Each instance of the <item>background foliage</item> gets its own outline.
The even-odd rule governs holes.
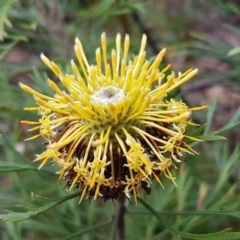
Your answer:
[[[132,47],[131,52],[136,54],[143,31],[148,35],[148,57],[154,56],[163,46],[168,48],[166,60],[171,63],[175,71],[182,71],[190,67],[199,68],[200,72],[198,77],[175,93],[191,106],[206,104],[210,106],[207,112],[194,115],[194,121],[202,124],[206,122],[206,127],[198,130],[208,142],[194,146],[200,154],[188,157],[175,174],[178,188],[169,181],[164,181],[164,191],[155,183],[150,197],[141,196],[161,217],[161,221],[141,203],[135,206],[133,202],[127,201],[126,224],[126,239],[171,239],[171,230],[164,223],[170,224],[176,231],[192,233],[213,233],[230,227],[236,232],[240,231],[240,189],[239,185],[240,175],[239,123],[240,115],[240,83],[239,79],[240,67],[240,2],[232,0],[168,0],[164,1],[110,0],[81,0],[77,1],[63,0],[0,0],[0,92],[1,96],[0,107],[0,128],[2,132],[0,154],[0,213],[5,213],[4,208],[22,214],[2,215],[3,220],[27,219],[19,222],[3,221],[0,225],[0,240],[37,239],[114,239],[114,207],[111,201],[104,203],[100,201],[90,202],[86,199],[79,206],[77,198],[64,201],[72,196],[64,190],[64,183],[57,184],[58,178],[55,167],[47,166],[40,171],[31,161],[44,147],[40,139],[29,143],[22,141],[28,136],[27,127],[19,124],[20,119],[36,118],[36,116],[22,110],[23,106],[32,106],[33,100],[18,87],[18,82],[23,82],[42,92],[51,94],[45,81],[48,75],[57,81],[40,61],[39,54],[42,52],[61,66],[66,72],[70,71],[69,60],[74,57],[73,45],[75,36],[82,40],[90,63],[94,58],[94,49],[99,46],[101,32],[106,31],[109,41],[113,46],[116,33],[130,33]],[[224,235],[225,239],[239,239],[239,235]],[[185,235],[181,239],[204,239]],[[225,136],[229,141],[223,141]]]

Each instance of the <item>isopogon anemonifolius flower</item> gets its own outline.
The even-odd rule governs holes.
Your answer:
[[[190,125],[195,125],[190,121],[191,111],[205,108],[205,106],[190,108],[180,100],[171,99],[165,100],[168,93],[195,76],[199,70],[190,69],[183,73],[176,74],[169,71],[170,65],[163,69],[159,67],[166,51],[165,49],[161,50],[152,63],[146,60],[146,52],[147,36],[143,35],[138,56],[132,59],[128,57],[130,38],[126,34],[122,48],[120,33],[116,37],[116,49],[112,49],[109,61],[107,53],[107,40],[104,32],[101,37],[101,47],[96,50],[96,63],[90,65],[85,54],[80,40],[76,39],[74,48],[78,63],[71,61],[72,75],[64,74],[57,65],[42,54],[41,57],[44,63],[57,75],[65,89],[63,90],[49,78],[48,85],[53,91],[53,95],[49,96],[39,93],[28,86],[20,83],[21,89],[33,95],[37,106],[24,109],[38,112],[39,120],[35,121],[21,121],[22,123],[33,125],[31,131],[36,130],[38,133],[27,140],[31,140],[41,136],[45,140],[46,150],[37,156],[35,161],[41,161],[40,168],[50,160],[59,167],[60,179],[64,179],[68,189],[77,188],[81,197],[87,196],[92,199],[101,198],[105,200],[117,198],[120,192],[124,192],[128,196],[133,195],[136,202],[142,188],[150,195],[151,183],[154,179],[161,185],[163,175],[175,183],[171,170],[176,167],[184,158],[186,154],[192,154],[197,153],[186,143],[186,139],[196,142],[198,139],[185,135],[186,128]]]

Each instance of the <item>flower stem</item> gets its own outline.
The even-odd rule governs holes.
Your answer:
[[[115,220],[117,224],[117,229],[116,240],[125,240],[125,227],[124,220],[125,212],[126,212],[124,204],[125,202],[125,198],[126,198],[124,193],[121,193],[115,201],[114,199],[115,216],[116,220]]]

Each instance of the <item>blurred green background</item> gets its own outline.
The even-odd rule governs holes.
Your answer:
[[[64,188],[64,182],[58,183],[57,169],[52,166],[46,166],[41,171],[37,171],[37,164],[31,164],[32,159],[45,148],[40,139],[24,143],[24,139],[31,136],[27,131],[28,127],[18,123],[22,119],[37,119],[36,115],[22,110],[24,106],[32,106],[34,102],[31,96],[25,93],[19,88],[18,83],[22,82],[44,93],[52,94],[46,83],[47,76],[54,80],[58,81],[41,61],[39,55],[43,53],[58,64],[66,73],[70,71],[70,61],[74,56],[74,40],[77,36],[83,43],[89,62],[94,63],[95,50],[100,44],[100,34],[106,32],[110,50],[113,46],[116,33],[129,34],[131,39],[131,52],[134,56],[138,51],[142,34],[146,34],[148,38],[147,54],[149,58],[154,57],[162,48],[167,47],[165,63],[170,63],[174,71],[184,71],[189,68],[199,68],[199,75],[179,89],[175,94],[190,106],[209,105],[209,109],[193,115],[194,121],[201,124],[208,123],[202,135],[213,133],[227,137],[228,141],[209,141],[194,146],[200,155],[187,156],[186,160],[175,173],[178,188],[169,181],[163,178],[164,190],[154,182],[151,195],[148,197],[143,193],[141,197],[157,211],[167,222],[180,231],[195,233],[209,233],[231,228],[235,231],[240,231],[240,189],[239,185],[240,175],[240,151],[238,143],[240,139],[239,127],[240,115],[239,107],[240,103],[240,0],[234,0],[169,0],[163,1],[151,0],[147,1],[127,0],[52,0],[0,0],[0,130],[4,137],[0,140],[0,214],[5,213],[4,209],[22,211],[16,204],[38,207],[43,205],[44,201],[33,200],[32,193],[51,198],[59,198],[68,195]],[[92,202],[85,198],[80,205],[77,198],[73,198],[40,215],[21,222],[0,222],[0,240],[80,239],[86,240],[105,239],[112,239],[112,217],[114,213],[114,207],[111,201],[104,203],[100,200]],[[136,207],[133,201],[126,201],[127,211],[125,217],[127,240],[171,239],[169,231],[139,203]]]

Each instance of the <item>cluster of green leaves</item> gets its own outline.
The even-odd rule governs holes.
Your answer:
[[[19,125],[19,119],[37,118],[35,116],[22,110],[22,106],[32,106],[33,100],[19,89],[17,83],[19,74],[31,75],[29,82],[35,89],[52,95],[45,81],[47,77],[45,73],[46,69],[41,63],[35,65],[31,62],[11,62],[5,60],[6,56],[17,47],[31,56],[38,56],[41,51],[55,59],[65,72],[70,72],[68,59],[73,56],[73,43],[76,36],[82,40],[90,61],[95,57],[92,50],[98,46],[100,34],[107,29],[110,48],[116,32],[130,32],[133,47],[131,51],[135,53],[142,32],[151,29],[149,33],[153,41],[163,40],[169,47],[172,52],[176,51],[187,56],[210,57],[231,65],[224,73],[224,78],[234,86],[239,85],[239,48],[220,41],[216,42],[211,36],[198,31],[186,28],[189,22],[200,21],[204,16],[205,5],[198,1],[180,1],[179,9],[172,14],[167,3],[157,3],[133,0],[73,1],[62,0],[56,1],[20,1],[15,0],[9,1],[0,0],[0,68],[0,88],[1,92],[0,115],[0,126],[2,134],[0,141],[0,171],[1,175],[0,208],[0,217],[3,221],[0,225],[0,239],[7,240],[32,239],[80,239],[86,240],[97,239],[115,239],[116,227],[116,218],[114,218],[114,207],[111,201],[106,203],[83,200],[79,206],[75,191],[70,194],[65,191],[63,183],[57,184],[58,176],[54,174],[57,170],[55,166],[46,166],[40,172],[31,160],[43,147],[41,141],[30,143],[22,143],[27,134]],[[240,147],[223,136],[228,133],[237,134],[236,130],[240,124],[240,108],[224,126],[216,131],[211,132],[211,126],[218,107],[217,103],[208,108],[206,120],[206,124],[190,134],[194,136],[200,136],[206,143],[199,142],[194,148],[201,154],[187,157],[186,162],[174,173],[178,187],[174,186],[171,182],[163,179],[165,190],[161,189],[159,185],[154,184],[150,198],[142,194],[137,207],[130,201],[126,202],[127,211],[125,215],[126,227],[126,239],[201,239],[240,239],[239,232],[240,213],[239,209],[240,189],[238,185],[239,179],[239,165]],[[233,1],[215,0],[207,4],[215,14],[227,16],[232,13],[239,17],[239,5]],[[239,30],[231,24],[225,22],[220,26],[239,35]],[[21,145],[27,149],[23,154],[16,150]],[[190,30],[193,41],[186,41],[186,36]],[[218,73],[208,71],[207,76],[218,77]],[[150,42],[153,52],[155,46]],[[162,35],[157,34],[159,28]]]

